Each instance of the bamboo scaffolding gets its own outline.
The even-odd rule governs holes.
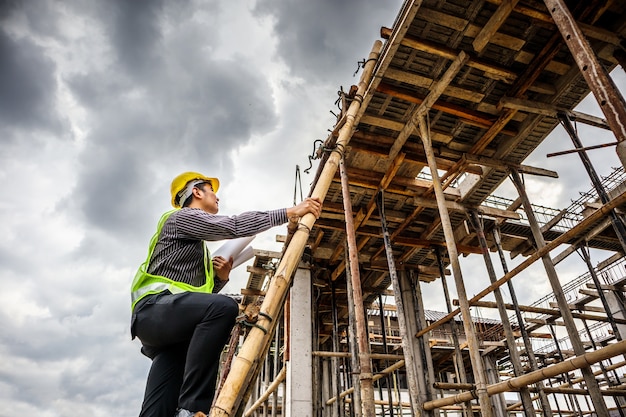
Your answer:
[[[626,360],[618,363],[605,367],[605,371],[617,369],[623,366],[626,366]],[[507,407],[507,410],[511,411],[516,409],[522,405],[521,401],[511,405]],[[571,384],[575,384],[583,381],[585,379],[582,377],[572,379]],[[565,388],[571,386],[569,382],[560,385],[556,388]],[[594,376],[599,375],[604,371],[600,370],[595,372],[594,371]],[[532,399],[534,400],[537,398],[535,397]]]
[[[585,353],[585,349],[582,342],[562,288],[554,265],[548,253],[544,253],[541,258],[547,277],[559,306],[562,311],[562,318],[564,323],[572,346],[576,355],[581,355]],[[535,216],[521,177],[516,169],[510,169],[510,177],[522,201],[522,206],[527,217],[536,246],[540,250],[546,246],[544,238],[541,232],[539,224]],[[595,409],[599,417],[608,417],[608,412],[606,406],[599,392],[599,387],[594,377],[590,368],[582,368],[581,373],[585,376],[585,380]],[[558,348],[558,341],[555,334],[554,338]],[[553,326],[550,326],[551,331],[554,333]]]
[[[561,310],[557,309],[544,308],[531,306],[518,305],[520,311],[539,314],[549,315],[557,317],[561,316]],[[598,315],[582,313],[572,312],[573,318],[603,322],[609,322],[608,317]],[[495,302],[485,301],[472,302],[472,306],[490,308],[497,308],[497,304]],[[626,324],[626,319],[614,318],[615,323],[620,324]],[[514,310],[516,305],[507,303],[503,305],[509,310]],[[454,304],[458,304],[458,300],[454,300]]]
[[[428,126],[425,116],[422,114],[419,119],[419,126],[421,138],[431,173],[433,187],[438,204],[441,223],[443,229],[458,296],[460,304],[460,309],[463,319],[463,324],[466,335],[474,377],[477,387],[478,400],[482,408],[484,417],[492,417],[493,413],[491,402],[486,392],[486,381],[484,367],[479,350],[478,341],[473,326],[470,310],[470,305],[468,301],[453,232],[449,215],[445,203],[445,197],[438,173]],[[422,328],[421,335],[426,333]]]
[[[575,226],[536,251],[528,257],[522,262],[495,282],[481,291],[472,298],[468,300],[469,304],[473,305],[495,289],[501,286],[533,264],[543,256],[560,245],[565,243],[572,238],[583,232],[603,217],[612,209],[626,203],[626,192],[623,192],[598,209]],[[461,312],[459,307],[442,318],[436,321],[416,334],[416,338],[435,329],[449,321]]]
[[[503,328],[511,362],[515,376],[519,376],[523,373],[520,355],[516,346],[516,342],[506,309],[504,305],[504,299],[499,288],[496,288],[493,293],[496,300],[496,307],[498,310]],[[469,212],[469,219],[476,233],[483,255],[484,262],[487,269],[488,274],[491,284],[497,281],[495,270],[489,252],[489,248],[486,240],[483,221],[476,211]],[[521,388],[520,394],[524,407],[523,411],[526,417],[532,417],[533,406],[530,393],[526,388]]]
[[[574,370],[584,368],[603,360],[611,358],[626,352],[626,341],[622,341],[610,345],[596,351],[590,352],[538,370],[530,372],[521,376],[487,386],[486,388],[488,395],[493,395],[505,392],[514,391],[521,387],[527,386],[536,382]],[[472,391],[468,392],[463,392],[453,396],[431,401],[424,404],[424,409],[429,410],[470,400],[476,397],[475,392]]]
[[[405,366],[405,360],[400,360],[392,365],[380,371],[372,378],[374,382],[385,377],[388,374],[392,373],[397,370]],[[342,399],[348,395],[352,394],[354,392],[354,388],[349,388],[338,395],[334,397],[330,398],[326,401],[326,405],[331,405],[339,399]]]
[[[259,365],[259,352],[265,352],[275,325],[273,318],[278,316],[288,291],[292,277],[299,263],[311,229],[316,220],[314,215],[308,214],[301,219],[298,227],[284,253],[269,286],[260,310],[264,314],[259,316],[258,327],[253,327],[241,347],[238,355],[235,359],[216,402],[208,417],[233,416],[240,404],[242,391],[246,385],[250,383],[248,376],[254,374],[253,369]],[[362,98],[372,77],[374,67],[382,46],[382,42],[376,40],[366,63],[358,86],[357,97],[361,98],[353,100],[346,114],[346,122],[339,132],[336,151],[332,152],[327,161],[311,196],[318,198],[323,201],[336,172],[340,159],[358,121],[355,116],[360,107]]]
[[[250,417],[255,411],[258,408],[266,401],[267,401],[271,394],[275,392],[283,381],[286,379],[286,367],[283,367],[280,371],[276,378],[271,383],[266,390],[248,410],[244,413],[244,417]]]

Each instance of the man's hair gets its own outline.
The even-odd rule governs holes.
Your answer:
[[[183,203],[181,206],[182,207],[188,207],[191,203],[193,200],[193,193],[189,195],[189,196]],[[202,182],[202,183],[197,184],[192,188],[197,188],[203,191],[205,191],[204,188],[207,183],[206,182]]]

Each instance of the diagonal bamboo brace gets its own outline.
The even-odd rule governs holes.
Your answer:
[[[316,220],[312,214],[308,214],[301,219],[299,226],[285,250],[265,297],[260,311],[266,314],[261,316],[258,325],[268,330],[267,333],[256,327],[252,328],[248,336],[242,345],[238,355],[233,362],[231,370],[217,399],[208,417],[233,416],[240,405],[241,395],[249,381],[250,376],[254,374],[255,367],[259,365],[259,355],[266,351],[266,347],[270,341],[276,323],[270,317],[278,317],[285,300],[293,274],[299,263],[310,232]],[[379,55],[382,47],[382,42],[376,41],[365,64],[356,95],[357,99],[353,100],[346,113],[346,122],[339,132],[336,149],[332,152],[327,161],[312,193],[312,197],[318,197],[323,201],[333,179],[346,146],[350,139],[358,121],[356,116],[371,79]]]

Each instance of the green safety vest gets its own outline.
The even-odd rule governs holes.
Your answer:
[[[131,288],[131,301],[133,310],[138,301],[147,295],[154,294],[167,290],[169,290],[172,294],[186,292],[195,292],[212,293],[214,286],[214,277],[213,266],[206,246],[203,241],[204,257],[204,265],[206,280],[202,286],[196,286],[172,280],[163,276],[153,275],[147,272],[148,266],[165,221],[178,209],[174,209],[164,214],[158,222],[157,230],[151,239],[147,258],[145,262],[141,264],[134,278]]]

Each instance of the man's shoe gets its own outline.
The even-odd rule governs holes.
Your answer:
[[[196,413],[183,409],[178,409],[176,414],[175,417],[208,417],[202,412],[194,412]]]

